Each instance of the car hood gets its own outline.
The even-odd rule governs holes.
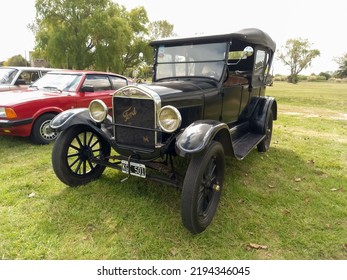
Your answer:
[[[39,90],[24,90],[22,91],[14,91],[0,92],[0,106],[13,106],[13,105],[31,101],[44,99],[51,98],[56,98],[61,96],[65,93],[55,92],[50,92]]]
[[[185,80],[171,81],[156,83],[142,85],[154,91],[160,96],[163,103],[170,102],[177,100],[193,99],[197,98],[200,99],[203,93],[207,91],[213,90],[217,88],[217,82],[210,80],[202,80],[198,79],[194,80]]]

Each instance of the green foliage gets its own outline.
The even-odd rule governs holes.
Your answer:
[[[5,63],[4,61],[4,66],[30,66],[30,63],[21,55],[16,55],[9,58]]]
[[[139,31],[135,32],[134,37],[131,44],[127,48],[125,54],[122,56],[123,60],[123,66],[122,73],[128,76],[147,79],[150,75],[151,70],[148,70],[150,65],[152,64],[153,56],[153,52],[152,47],[149,46],[149,40],[157,39],[157,38],[173,36],[173,25],[169,24],[165,19],[161,21],[155,21],[149,24],[147,29],[139,29]],[[136,22],[137,18],[143,16],[141,10],[135,9],[130,13],[129,22]],[[144,34],[147,35],[148,40],[144,40]]]
[[[325,80],[329,80],[332,76],[330,73],[326,72],[321,72],[320,71],[319,76],[321,76],[325,77]]]
[[[141,71],[152,63],[153,54],[152,49],[148,44],[149,40],[156,36],[164,37],[173,35],[173,26],[165,20],[149,23],[145,7],[138,7],[129,11],[110,0],[95,1],[87,0],[36,0],[36,18],[35,23],[30,25],[31,30],[35,33],[36,43],[33,57],[45,58],[51,65],[58,68],[89,69],[117,72],[131,77],[135,71]]]
[[[325,75],[311,75],[307,77],[307,81],[313,82],[317,82],[326,81],[327,79]]]
[[[311,49],[311,44],[305,39],[297,38],[299,39],[289,39],[279,52],[278,57],[284,64],[290,68],[291,73],[288,77],[288,81],[295,84],[299,81],[298,74],[304,69],[311,65],[313,59],[320,55],[320,51],[316,49]]]
[[[36,0],[36,22],[31,28],[36,31],[36,39],[35,56],[44,56],[50,63],[53,67],[59,67],[77,69],[82,69],[91,68],[97,70],[104,70],[122,73],[125,67],[129,62],[124,60],[124,56],[129,53],[129,50],[135,52],[138,47],[139,41],[144,40],[144,35],[147,31],[145,26],[148,22],[147,13],[143,7],[136,8],[128,12],[122,7],[109,0],[96,1],[86,0],[68,0],[64,1],[56,0]]]
[[[32,145],[28,139],[0,136],[1,155],[0,184],[0,258],[5,259],[61,260],[66,259],[84,260],[151,259],[232,260],[237,259],[346,260],[347,220],[347,170],[346,99],[347,83],[313,83],[303,82],[296,85],[278,82],[266,90],[269,95],[276,97],[278,104],[278,120],[274,122],[274,130],[271,147],[268,153],[260,154],[253,150],[242,162],[231,158],[226,159],[225,183],[218,211],[212,223],[204,233],[194,236],[182,227],[180,215],[180,192],[172,188],[133,177],[123,183],[124,174],[108,168],[99,180],[78,188],[68,188],[57,179],[51,167],[51,145],[40,146]],[[262,245],[257,250],[253,244]]]
[[[347,76],[347,53],[344,54],[344,55],[336,59],[336,61],[339,65],[339,69],[337,71],[336,76],[339,78],[346,78]]]
[[[171,37],[175,35],[173,31],[174,27],[174,26],[167,21],[165,20],[161,20],[159,21],[155,21],[150,23],[149,26],[150,36],[151,40],[159,39],[160,38]]]

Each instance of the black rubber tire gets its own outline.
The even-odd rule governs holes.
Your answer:
[[[271,109],[268,114],[266,123],[266,127],[264,132],[266,136],[265,137],[257,146],[258,151],[261,152],[266,152],[269,150],[272,136],[273,126],[273,114]]]
[[[181,211],[182,220],[183,224],[191,233],[195,234],[203,232],[211,222],[215,214],[220,198],[221,193],[223,186],[225,162],[224,159],[224,150],[221,143],[213,141],[209,147],[201,154],[191,159],[185,177],[182,190]]]
[[[37,118],[32,128],[31,134],[30,137],[33,143],[38,144],[48,144],[52,142],[57,138],[58,134],[58,133],[51,129],[50,126],[50,122],[55,116],[55,114],[51,113],[47,113]]]
[[[107,142],[99,135],[90,130],[86,127],[79,127],[75,126],[61,132],[54,144],[52,152],[52,163],[53,169],[56,175],[62,182],[71,187],[74,187],[86,184],[99,178],[102,174],[106,167],[91,162],[89,158],[94,157],[100,158],[109,157],[111,148],[108,142]]]

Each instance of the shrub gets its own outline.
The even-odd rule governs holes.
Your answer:
[[[275,75],[273,79],[273,81],[287,81],[287,76],[285,75]]]
[[[314,82],[318,82],[325,81],[327,80],[326,76],[318,75],[319,76],[315,75],[311,75],[307,77],[307,81]]]

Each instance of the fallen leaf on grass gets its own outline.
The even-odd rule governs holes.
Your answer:
[[[178,252],[177,248],[174,247],[170,249],[170,253],[174,256],[176,256]]]
[[[33,192],[34,193],[31,193],[27,196],[30,198],[32,198],[36,196],[37,195]]]
[[[262,245],[254,243],[250,243],[249,246],[250,248],[255,249],[262,249],[267,250],[268,248],[268,246],[264,245]]]
[[[85,229],[87,232],[92,232],[96,231],[96,227],[92,224],[88,224]]]
[[[295,178],[294,181],[297,182],[301,182],[302,180],[302,178],[298,177],[299,178]]]

